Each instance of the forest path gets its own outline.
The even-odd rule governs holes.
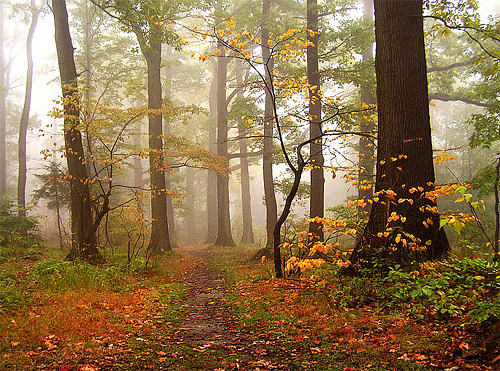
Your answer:
[[[218,358],[219,370],[234,369],[250,370],[289,369],[286,365],[281,364],[278,360],[270,358],[266,349],[272,342],[264,332],[258,334],[245,332],[240,329],[230,306],[227,301],[228,291],[225,285],[225,279],[210,266],[210,261],[216,253],[210,250],[193,247],[180,248],[180,252],[194,262],[187,270],[184,277],[185,281],[189,286],[184,304],[184,314],[179,318],[177,329],[171,338],[174,342],[191,348],[194,352],[206,355],[198,358],[204,359],[211,354]],[[211,369],[207,364],[207,369]]]

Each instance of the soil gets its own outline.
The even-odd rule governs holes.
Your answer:
[[[211,251],[187,249],[182,252],[197,262],[186,272],[185,279],[190,287],[185,305],[185,312],[180,319],[178,329],[171,338],[178,344],[183,344],[201,352],[212,352],[219,355],[225,355],[234,361],[228,361],[227,365],[229,369],[258,370],[278,369],[289,370],[288,366],[275,359],[277,355],[271,356],[267,350],[272,343],[271,339],[267,338],[265,334],[254,334],[242,331],[239,326],[226,299],[228,294],[225,284],[224,278],[209,268],[206,262],[210,257]]]

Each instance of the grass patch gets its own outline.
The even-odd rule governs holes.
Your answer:
[[[272,269],[268,264],[257,263],[244,265],[244,271],[232,261],[235,251],[219,250],[225,257],[217,256],[215,266],[231,278],[231,294],[229,298],[242,327],[248,331],[265,332],[281,346],[282,357],[287,354],[293,368],[326,370],[357,369],[384,370],[429,370],[437,367],[484,370],[494,369],[496,365],[490,364],[499,355],[498,292],[500,275],[497,268],[485,260],[465,258],[449,260],[424,267],[420,272],[407,272],[397,268],[390,276],[363,278],[341,277],[329,266],[311,271],[309,278],[289,280],[262,279],[262,273]]]
[[[2,315],[0,319],[0,333],[6,334],[0,338],[0,370],[16,370],[33,369],[37,367],[52,369],[72,369],[95,361],[104,362],[100,367],[104,367],[107,362],[130,350],[129,339],[143,338],[167,326],[179,316],[186,287],[178,281],[188,262],[178,255],[172,254],[159,259],[153,267],[132,269],[123,265],[112,265],[96,267],[81,262],[77,263],[66,262],[52,258],[29,264],[19,260],[17,267],[0,266],[0,299]]]

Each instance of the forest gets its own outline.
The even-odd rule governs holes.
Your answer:
[[[199,0],[0,0],[0,370],[448,370],[500,370],[500,5],[494,0]]]

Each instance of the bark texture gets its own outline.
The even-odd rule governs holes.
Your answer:
[[[160,71],[161,65],[161,43],[158,36],[158,40],[152,40],[147,47],[143,46],[142,51],[147,63],[148,75],[148,108],[150,111],[148,119],[149,141],[149,157],[151,192],[151,217],[152,221],[151,234],[148,248],[151,252],[158,253],[172,250],[169,237],[169,233],[167,217],[166,196],[166,188],[163,147],[163,138],[162,115],[160,111],[162,107],[162,92]]]
[[[356,246],[351,259],[354,268],[365,266],[373,268],[375,263],[383,267],[388,265],[415,259],[421,260],[438,258],[450,249],[444,230],[439,228],[439,214],[426,209],[437,205],[429,199],[421,196],[422,192],[431,191],[435,179],[432,157],[432,150],[422,12],[422,0],[375,0],[376,58],[377,93],[379,125],[378,130],[377,170],[375,191],[379,198],[378,202],[374,202],[364,234]],[[412,248],[404,246],[402,239],[415,243]],[[387,231],[387,227],[393,229],[387,237],[379,234]],[[399,219],[393,220],[392,215],[399,215]],[[411,192],[419,186],[422,191]],[[396,236],[402,234],[401,240]],[[425,251],[420,249],[426,245]],[[409,237],[404,232],[414,237]]]
[[[226,96],[227,68],[228,60],[224,55],[224,48],[220,43],[218,48],[221,52],[217,60],[217,155],[228,159],[228,141],[227,103]],[[218,229],[217,238],[214,244],[222,246],[235,246],[231,230],[229,195],[229,176],[225,175],[217,174],[217,212]]]
[[[318,7],[317,0],[307,0],[307,29],[313,32],[307,32],[307,40],[314,44],[307,47],[307,73],[309,88],[309,132],[311,141],[310,146],[311,173],[310,182],[310,218],[320,217],[324,216],[324,160],[322,149],[321,109],[319,56],[318,11]],[[309,224],[309,231],[313,236],[313,240],[323,240],[324,236],[322,223],[313,222]]]
[[[52,6],[55,24],[55,38],[64,104],[64,130],[65,148],[68,167],[68,176],[71,186],[71,199],[72,247],[66,259],[72,260],[80,258],[94,263],[101,262],[103,259],[97,248],[96,230],[91,207],[91,200],[88,185],[88,178],[85,165],[85,158],[81,133],[78,127],[80,117],[79,106],[79,99],[77,87],[77,75],[74,58],[74,50],[70,34],[65,0],[52,0]]]

